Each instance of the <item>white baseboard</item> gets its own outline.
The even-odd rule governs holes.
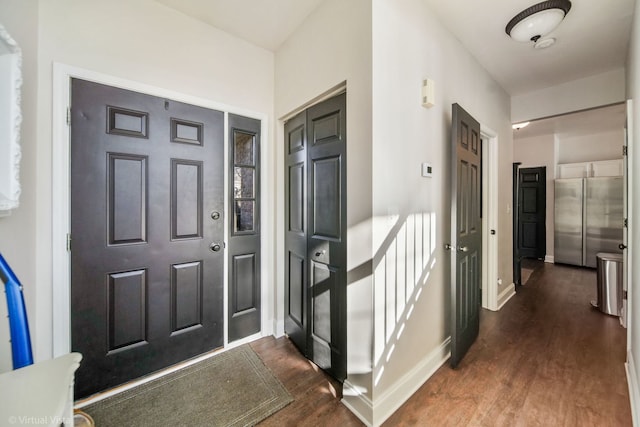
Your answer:
[[[348,379],[343,382],[343,397],[341,402],[367,426],[371,427],[373,418],[373,403],[359,388],[359,387],[353,384]]]
[[[284,321],[283,319],[281,320],[277,320],[275,323],[275,327],[274,336],[277,338],[284,336],[285,332],[284,327]]]
[[[547,263],[554,263],[554,256],[545,255],[545,257],[544,262]]]
[[[640,425],[639,413],[640,407],[640,386],[638,382],[638,374],[636,370],[632,353],[629,351],[627,355],[627,363],[625,363],[625,367],[629,391],[631,411],[632,413],[632,425],[636,426]]]
[[[380,426],[386,420],[420,388],[450,357],[450,336],[412,369],[404,375],[386,390],[373,402],[367,397],[358,392],[356,388],[345,380],[343,394],[343,403],[364,423],[368,426]]]
[[[516,284],[512,283],[506,287],[498,296],[498,310],[500,310],[516,293],[515,289],[515,285]]]

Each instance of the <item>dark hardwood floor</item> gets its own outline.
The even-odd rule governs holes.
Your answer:
[[[402,406],[384,423],[388,426],[631,426],[631,417],[625,372],[626,330],[621,327],[617,318],[602,314],[590,306],[590,301],[595,298],[595,270],[539,263],[524,286],[500,312],[482,311],[480,336],[456,371],[445,364]],[[254,349],[296,399],[292,404],[262,422],[263,426],[300,425],[308,426],[361,425],[360,421],[339,403],[340,387],[302,357],[287,338],[265,338],[252,344]]]
[[[292,403],[258,424],[260,426],[354,426],[362,426],[361,421],[339,402],[342,397],[342,386],[302,356],[289,339],[285,337],[279,338],[267,337],[251,343],[251,346],[267,366],[287,389],[294,399]]]

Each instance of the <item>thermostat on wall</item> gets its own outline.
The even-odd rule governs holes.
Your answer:
[[[422,163],[422,176],[425,177],[432,177],[432,168],[431,164],[424,162],[426,163]]]

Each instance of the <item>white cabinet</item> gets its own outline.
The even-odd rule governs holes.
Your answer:
[[[590,176],[591,170],[591,163],[571,163],[569,164],[559,164],[557,178],[585,178]]]
[[[600,161],[596,162],[592,162],[592,177],[598,177],[623,176],[623,159],[615,159],[617,160]]]
[[[557,178],[576,178],[599,177],[623,176],[623,159],[616,159],[614,160],[608,160],[588,162],[560,164],[558,165]]]

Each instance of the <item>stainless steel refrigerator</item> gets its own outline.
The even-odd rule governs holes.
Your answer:
[[[596,268],[596,256],[597,252],[622,253],[618,246],[623,242],[623,177],[595,177],[594,178],[556,179],[555,184],[554,251],[554,262]]]

